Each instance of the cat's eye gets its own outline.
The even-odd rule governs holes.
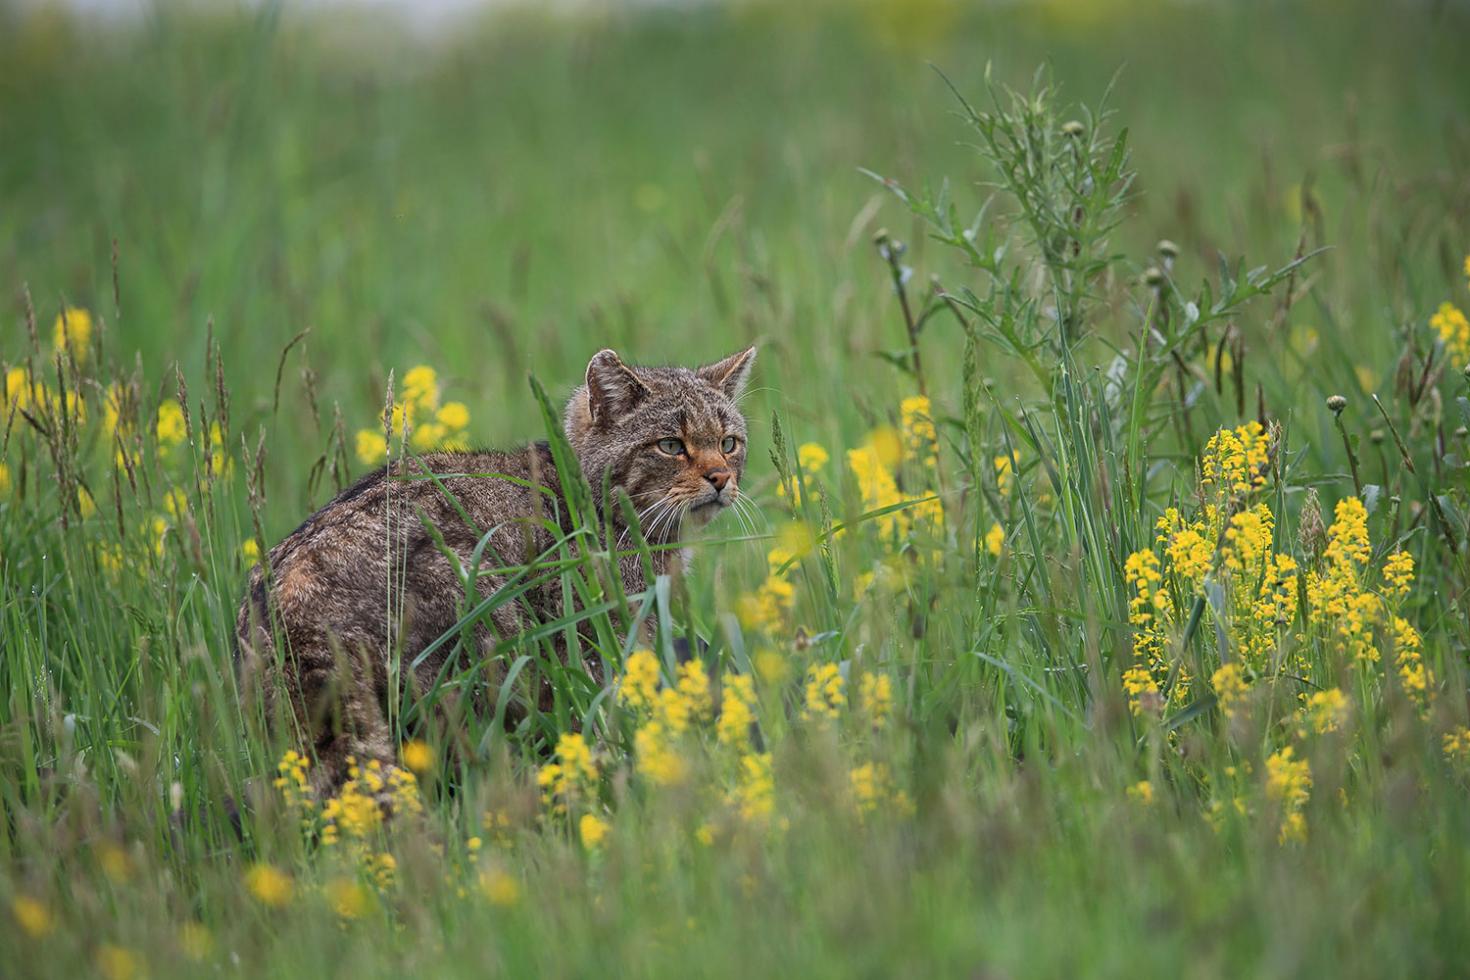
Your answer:
[[[737,447],[738,441],[736,437],[732,436],[726,436],[721,445],[722,452],[727,455],[733,453]]]
[[[686,451],[682,440],[675,438],[665,438],[658,441],[657,448],[662,452],[671,456],[676,456],[683,455]]]

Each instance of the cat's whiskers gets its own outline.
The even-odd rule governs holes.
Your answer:
[[[648,496],[654,494],[661,494],[660,499],[636,512],[637,525],[642,529],[645,540],[651,540],[653,536],[651,530],[651,520],[655,514],[661,514],[663,508],[670,506],[671,502],[667,491],[653,490],[642,493],[637,496]],[[624,529],[618,540],[617,549],[621,550],[624,540],[632,531],[631,525]]]

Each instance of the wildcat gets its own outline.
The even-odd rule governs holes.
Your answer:
[[[441,546],[467,570],[482,536],[490,533],[482,568],[527,565],[555,542],[548,522],[570,529],[566,502],[549,445],[540,442],[511,452],[440,452],[396,462],[364,477],[317,512],[269,552],[267,563],[254,567],[237,620],[237,663],[245,692],[263,699],[267,719],[286,716],[276,702],[284,694],[297,735],[317,756],[310,775],[317,794],[327,796],[347,779],[348,758],[392,765],[395,741],[387,719],[390,652],[400,650],[405,682],[419,692],[430,689],[450,656],[488,658],[499,642],[565,614],[558,578],[494,609],[475,631],[475,653],[444,642],[411,672],[412,661],[459,620],[464,596],[462,581]],[[649,544],[677,544],[688,526],[703,524],[736,501],[746,459],[746,423],[737,405],[755,360],[753,346],[702,368],[630,366],[609,349],[596,353],[564,410],[564,431],[591,489],[598,514],[609,514],[614,541],[628,542],[622,509],[603,490],[628,494]],[[646,589],[643,559],[634,553],[617,562],[626,593]],[[653,573],[673,573],[682,561],[679,548],[652,551]],[[481,574],[476,586],[480,596],[491,596],[507,577]]]

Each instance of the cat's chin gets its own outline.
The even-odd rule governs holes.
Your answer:
[[[685,517],[686,522],[697,527],[702,527],[706,525],[715,517],[724,510],[726,505],[717,498],[690,507]]]

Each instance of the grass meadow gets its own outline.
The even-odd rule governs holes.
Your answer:
[[[422,37],[384,20],[202,5],[105,25],[0,4],[0,956],[5,976],[395,975],[1422,976],[1460,973],[1470,942],[1469,468],[1470,93],[1464,4],[1048,2],[982,5],[909,1],[507,11]],[[372,800],[389,777],[365,769],[332,801],[303,791],[309,766],[242,701],[231,664],[235,609],[258,556],[384,454],[557,437],[546,421],[603,346],[635,362],[705,362],[756,342],[746,493],[759,512],[725,515],[696,542],[693,571],[623,602],[607,598],[609,553],[590,514],[523,578],[557,577],[582,611],[503,645],[495,713],[436,730],[412,697],[393,705],[402,758],[391,821]],[[486,684],[483,665],[443,679],[446,692]],[[515,713],[546,677],[554,710]],[[623,640],[651,616],[659,641],[646,650]],[[413,424],[383,431],[387,392]]]

